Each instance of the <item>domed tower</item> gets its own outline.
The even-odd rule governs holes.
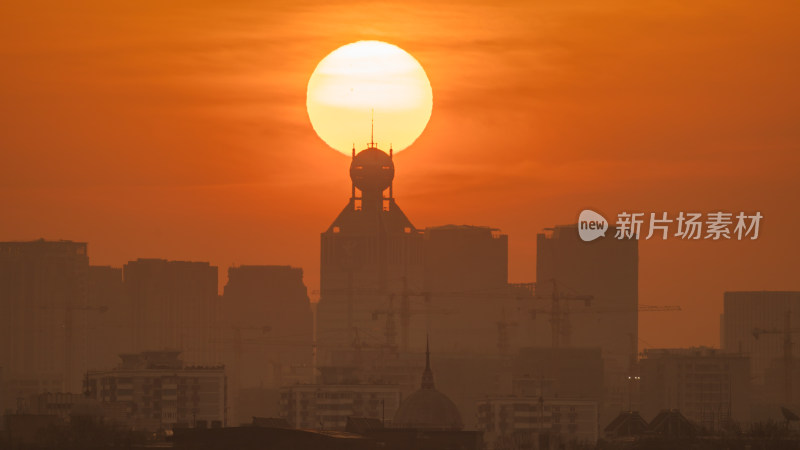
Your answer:
[[[463,422],[459,410],[452,400],[435,388],[433,373],[430,364],[429,344],[426,348],[426,366],[422,376],[421,388],[404,399],[394,416],[392,426],[396,428],[427,430],[462,430]]]
[[[317,341],[326,343],[320,356],[320,363],[340,365],[356,362],[361,351],[357,342],[360,330],[384,328],[378,317],[385,313],[387,320],[383,338],[383,346],[403,351],[415,346],[420,351],[424,343],[424,336],[410,336],[409,314],[400,313],[399,340],[388,319],[394,317],[393,306],[408,307],[409,291],[422,289],[423,277],[422,232],[416,229],[397,204],[393,194],[395,167],[391,149],[387,154],[372,141],[367,148],[357,153],[353,150],[349,171],[351,182],[350,198],[346,206],[321,236],[320,299],[317,309]],[[392,304],[392,298],[397,298],[400,305]]]

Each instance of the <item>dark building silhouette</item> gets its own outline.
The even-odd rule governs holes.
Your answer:
[[[409,290],[420,290],[423,285],[423,234],[416,229],[397,204],[393,195],[394,162],[391,156],[371,144],[368,148],[354,155],[350,166],[351,196],[347,205],[329,227],[321,236],[321,263],[320,296],[317,312],[317,326],[318,340],[330,346],[349,347],[357,338],[357,329],[381,331],[382,325],[372,318],[378,309],[396,309],[402,320],[394,334],[386,333],[389,344],[399,346],[401,350],[420,349],[424,346],[424,330],[410,334]],[[345,361],[331,361],[331,353],[322,348],[323,361],[334,363]]]
[[[525,320],[520,321],[518,313],[530,307],[531,288],[520,285],[508,285],[508,236],[493,228],[467,225],[447,225],[425,228],[424,235],[425,289],[412,303],[419,313],[427,322],[418,321],[418,328],[426,327],[442,352],[461,354],[507,355],[530,343]]]
[[[87,369],[102,369],[114,366],[118,362],[118,353],[131,351],[132,325],[131,317],[132,311],[131,304],[125,295],[122,274],[122,269],[108,266],[90,266],[88,281],[88,305],[94,313],[87,315]]]
[[[513,376],[517,390],[524,388],[523,384],[529,384],[533,389],[544,385],[543,394],[554,397],[590,400],[600,403],[604,397],[604,362],[599,348],[569,348],[555,349],[547,347],[531,347],[521,349],[513,361]]]
[[[767,407],[771,414],[755,417],[755,419],[764,419],[771,418],[778,421],[780,414],[780,407],[789,407],[800,412],[800,357],[793,356],[788,363],[788,369],[786,357],[782,357],[774,358],[764,372],[764,377],[765,383],[758,393],[761,394],[758,399],[763,405],[760,409]],[[787,386],[789,386],[789,392],[787,396]]]
[[[421,229],[415,228],[396,203],[392,187],[395,170],[392,156],[371,145],[354,156],[350,166],[351,196],[349,203],[321,236],[321,283],[316,322],[320,366],[329,372],[337,367],[343,371],[356,369],[359,381],[370,383],[396,383],[404,390],[413,389],[415,375],[408,370],[415,367],[428,333],[441,350],[440,367],[444,390],[465,411],[474,411],[476,400],[486,393],[498,391],[497,378],[502,359],[530,342],[526,319],[520,321],[519,313],[529,307],[533,291],[532,284],[508,284],[508,237],[489,227],[451,225]],[[468,413],[466,421],[473,427],[476,415]]]
[[[661,411],[652,419],[648,425],[648,433],[656,435],[660,437],[669,438],[683,438],[692,437],[697,434],[696,426],[686,417],[682,414],[680,410],[671,409]]]
[[[312,358],[313,332],[313,318],[302,269],[288,266],[246,265],[228,268],[228,280],[223,293],[224,324],[221,331],[223,358],[228,373],[231,401],[230,418],[232,424],[247,423],[253,415],[278,415],[279,386],[300,381],[310,382],[313,377]],[[273,400],[266,402],[254,402],[258,398]],[[307,374],[299,379],[296,374]]]
[[[469,431],[446,429],[432,429],[428,428],[416,429],[401,429],[385,426],[381,421],[369,418],[349,417],[345,431],[370,438],[375,448],[391,450],[437,450],[448,449],[471,450],[484,450],[482,431]]]
[[[236,363],[229,353],[241,352],[242,373],[240,381],[242,388],[263,385],[279,386],[281,368],[299,364],[310,365],[312,361],[313,321],[310,303],[303,277],[303,269],[287,266],[239,266],[228,269],[228,281],[224,289],[223,297],[226,337],[226,363]],[[245,339],[250,345],[243,345]],[[236,346],[244,346],[237,350]]]
[[[247,426],[215,429],[201,428],[176,429],[173,441],[175,449],[196,450],[200,449],[217,450],[237,449],[244,450],[268,449],[283,450],[472,450],[483,450],[481,432],[477,431],[395,429],[385,426],[379,419],[359,417],[346,417],[346,430],[316,430],[291,428],[286,421],[279,419],[254,417],[252,423]]]
[[[415,228],[396,203],[392,188],[395,170],[392,156],[373,146],[354,155],[350,168],[352,184],[350,202],[321,236],[321,285],[317,321],[318,339],[329,347],[350,348],[350,353],[321,348],[324,363],[344,364],[354,362],[354,348],[367,336],[377,336],[388,352],[423,351],[425,333],[430,333],[444,353],[507,354],[517,348],[528,336],[514,317],[523,301],[532,295],[532,288],[508,284],[508,237],[489,227],[447,225],[423,230]]]
[[[630,439],[646,432],[648,428],[648,424],[637,411],[623,411],[611,422],[604,428],[604,435],[607,440],[622,439]]]
[[[739,291],[724,293],[723,313],[721,317],[720,336],[721,348],[730,353],[740,353],[750,357],[752,374],[755,383],[764,384],[765,371],[772,365],[774,358],[784,358],[784,329],[786,325],[786,313],[790,314],[790,328],[800,328],[800,291]],[[753,332],[757,328],[768,332],[760,334],[757,339]],[[797,340],[798,334],[793,334],[793,339]]]
[[[200,429],[192,428],[175,430],[174,441],[174,448],[188,450],[226,450],[230,449],[251,450],[271,449],[280,450],[372,450],[377,448],[371,440],[363,436],[341,431],[328,431],[259,426],[238,427],[213,429]]]
[[[0,242],[0,364],[3,368],[6,387],[6,405],[31,394],[48,391],[55,392],[78,391],[82,374],[86,364],[86,315],[90,313],[87,292],[89,265],[86,243],[38,240],[30,242]]]
[[[655,416],[663,410],[680,410],[687,418],[709,430],[727,429],[733,421],[740,423],[749,423],[751,418],[750,359],[737,354],[727,354],[716,349],[700,347],[684,349],[646,349],[640,362],[641,384],[641,415],[652,424]]]
[[[753,383],[752,414],[752,421],[783,420],[780,407],[788,407],[795,410],[800,410],[800,363],[796,343],[800,333],[800,291],[739,291],[724,293],[724,309],[720,319],[720,341],[722,349],[728,353],[749,357],[751,363],[750,370]]]
[[[446,225],[424,229],[425,242],[424,246],[425,258],[425,285],[428,292],[453,292],[478,293],[505,288],[508,281],[508,235],[500,234],[497,229],[487,227]]]
[[[537,315],[533,324],[536,331],[536,345],[566,347],[601,347],[604,362],[606,393],[601,414],[603,423],[613,419],[625,403],[628,379],[634,372],[638,343],[638,241],[631,239],[615,239],[613,226],[608,230],[605,237],[587,243],[580,239],[576,225],[559,226],[537,236],[537,257],[536,296],[544,301],[541,308],[550,312]],[[554,292],[561,299],[557,302],[550,301]],[[552,332],[555,323],[558,327],[557,333]],[[560,309],[552,314],[554,306]]]
[[[206,262],[169,261],[161,259],[137,259],[126,264],[123,268],[125,294],[132,307],[132,351],[144,351],[154,349],[181,349],[188,364],[210,364],[219,362],[220,330],[219,322],[218,269]]]

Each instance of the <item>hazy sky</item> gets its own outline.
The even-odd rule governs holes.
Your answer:
[[[522,1],[515,3],[346,2],[146,1],[47,2],[9,0],[0,6],[0,240],[47,238],[89,241],[91,263],[118,265],[136,257],[206,260],[220,266],[221,283],[230,264],[290,264],[304,268],[309,289],[318,288],[319,233],[327,228],[349,198],[348,158],[327,147],[312,131],[305,109],[306,82],[317,63],[335,47],[366,38],[396,43],[416,57],[428,73],[434,93],[433,115],[427,129],[413,146],[396,156],[395,196],[416,227],[453,223],[495,226],[509,234],[511,281],[532,281],[535,273],[535,238],[544,227],[573,222],[585,206],[614,215],[620,211],[761,211],[764,217],[758,241],[707,242],[643,241],[640,246],[640,303],[682,305],[683,313],[643,313],[639,328],[643,346],[718,345],[718,328],[724,290],[800,289],[799,205],[800,89],[800,3],[728,1]],[[369,141],[369,123],[355,140]]]

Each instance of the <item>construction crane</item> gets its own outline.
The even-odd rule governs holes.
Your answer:
[[[792,343],[791,334],[800,333],[800,328],[791,328],[791,311],[786,311],[784,317],[784,326],[783,330],[775,328],[770,329],[754,328],[752,334],[757,341],[762,334],[782,334],[783,338],[784,382],[785,398],[787,402],[791,402],[793,389],[792,382],[793,370]]]
[[[377,320],[381,314],[386,315],[386,322],[384,330],[384,345],[391,355],[395,355],[398,353],[396,339],[397,334],[395,320],[395,314],[393,304],[394,294],[390,294],[388,308],[384,310],[375,310],[372,314],[372,319]]]
[[[551,343],[553,348],[559,348],[562,334],[566,337],[565,342],[569,346],[570,335],[568,310],[562,312],[561,303],[562,300],[576,300],[583,301],[586,306],[590,306],[591,302],[594,298],[592,295],[564,295],[559,293],[557,280],[553,279],[547,280],[552,283],[552,291],[549,297],[536,295],[535,294],[534,299],[548,299],[552,302],[550,310],[530,310],[531,316],[534,320],[537,313],[547,314],[550,315],[551,333],[552,331]]]
[[[403,352],[408,351],[410,338],[410,324],[412,315],[425,314],[449,314],[456,311],[445,309],[432,309],[431,297],[436,296],[462,296],[479,295],[486,298],[493,294],[464,291],[432,291],[411,289],[408,285],[408,280],[406,276],[401,276],[402,286],[399,293],[388,292],[391,304],[396,295],[400,295],[400,305],[398,314],[400,319],[400,347]],[[387,289],[365,289],[338,288],[334,289],[313,290],[311,294],[346,294],[348,298],[348,320],[347,327],[350,331],[355,329],[352,317],[352,296],[356,294],[382,296],[387,294]],[[385,335],[387,345],[391,345],[396,336],[395,327],[392,323],[396,314],[392,303],[390,308],[371,311],[373,320],[377,320],[380,315],[387,315],[387,322]],[[426,308],[420,310],[412,309],[411,302],[412,297],[422,297]],[[348,286],[352,285],[351,280],[348,280]]]
[[[65,360],[64,367],[65,377],[64,381],[67,389],[71,389],[74,354],[73,342],[74,336],[73,311],[93,312],[104,313],[108,311],[108,307],[104,305],[97,306],[91,305],[74,306],[70,305],[59,306],[51,305],[42,305],[39,309],[64,309],[65,313],[64,318],[64,334]],[[88,347],[88,343],[84,342],[84,348]],[[83,365],[86,366],[86,361],[84,358]]]
[[[592,314],[615,313],[622,313],[629,312],[633,313],[644,312],[677,312],[682,310],[680,306],[674,305],[649,305],[641,304],[634,308],[601,308],[589,310],[577,311],[568,312],[571,314]],[[554,348],[558,348],[558,341],[557,337],[563,332],[567,343],[569,342],[569,329],[559,329],[554,327],[559,323],[553,321],[552,316],[559,314],[565,315],[564,321],[568,320],[567,312],[562,312],[556,309],[555,313],[549,309],[530,309],[531,318],[535,319],[538,314],[542,314],[551,315],[551,322],[554,326],[553,331],[553,344]]]
[[[416,315],[427,315],[428,317],[432,314],[450,314],[457,311],[445,308],[433,308],[430,301],[430,292],[406,291],[404,297],[402,305],[406,305],[400,310],[401,326],[401,341],[403,344],[403,350],[407,352],[410,333],[410,317]],[[386,324],[384,330],[385,346],[395,353],[397,351],[396,336],[397,336],[395,320],[394,300],[395,294],[389,294],[389,306],[385,309],[372,310],[372,319],[377,320],[382,315],[386,315]],[[424,297],[425,309],[411,309],[411,302],[409,296],[419,295]]]

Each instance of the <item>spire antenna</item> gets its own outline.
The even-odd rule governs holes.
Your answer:
[[[429,335],[426,335],[426,366],[423,372],[421,386],[422,389],[435,389],[434,376],[430,364],[430,354]]]
[[[373,147],[375,146],[374,139],[374,108],[372,108],[371,111],[371,133],[370,146]]]
[[[426,335],[426,369],[430,371],[430,352],[429,339],[429,335]]]

